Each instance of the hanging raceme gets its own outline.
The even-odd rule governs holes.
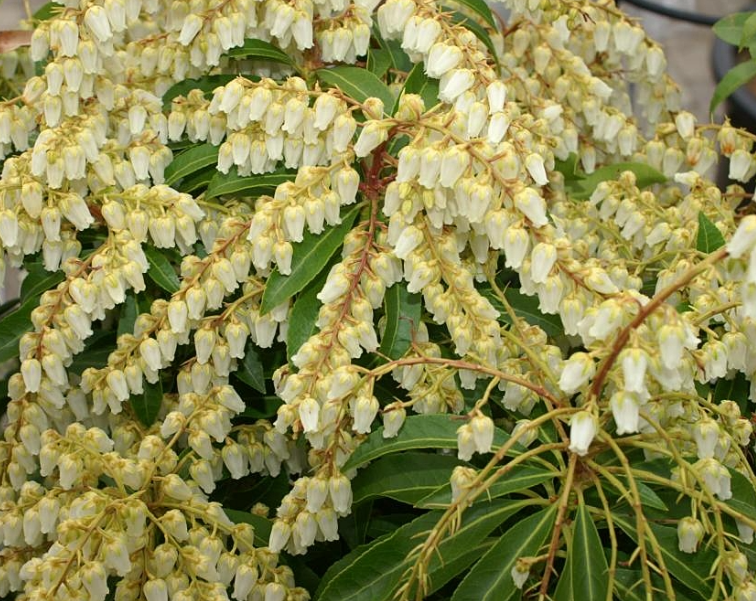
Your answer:
[[[746,184],[755,174],[754,135],[728,125],[702,125],[684,109],[660,47],[608,0],[503,0],[505,19],[478,0],[329,0],[67,0],[47,5],[28,20],[31,45],[0,54],[0,275],[25,269],[19,300],[0,306],[0,347],[6,414],[0,460],[0,595],[21,600],[102,600],[373,601],[435,599],[692,599],[756,601],[753,572],[756,493],[749,400],[756,394],[756,223],[749,194],[734,184],[721,191],[709,178],[720,154],[729,159],[729,178]]]

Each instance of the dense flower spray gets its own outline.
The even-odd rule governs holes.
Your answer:
[[[679,550],[691,554],[711,538],[730,559],[717,565],[719,583],[739,599],[752,599],[750,573],[737,545],[752,538],[755,518],[737,513],[738,534],[728,533],[702,507],[726,512],[734,475],[755,482],[746,454],[753,428],[735,398],[710,399],[696,386],[738,377],[756,382],[756,222],[737,185],[720,192],[706,176],[719,151],[730,159],[730,177],[745,183],[756,173],[752,137],[729,126],[701,127],[679,105],[679,91],[666,75],[661,49],[607,0],[506,0],[511,15],[505,34],[485,31],[477,13],[464,14],[486,38],[433,2],[353,0],[68,0],[35,24],[30,48],[2,57],[3,77],[22,89],[0,105],[0,272],[34,263],[57,277],[35,301],[8,382],[8,418],[0,453],[0,595],[19,593],[19,599],[215,599],[293,601],[310,598],[278,553],[302,554],[319,541],[339,540],[339,521],[353,509],[351,455],[381,422],[385,439],[400,435],[409,414],[458,414],[458,465],[451,475],[452,507],[468,508],[490,483],[477,456],[499,451],[503,426],[523,450],[538,440],[568,458],[564,511],[578,463],[618,487],[616,473],[591,462],[604,451],[622,458],[625,443],[649,461],[664,455],[680,461],[669,485],[691,493],[694,515],[678,522]],[[289,477],[267,542],[247,523],[233,521],[214,495],[222,481],[251,475]],[[338,254],[307,276],[315,308],[305,333],[291,298],[269,292],[284,277],[299,278],[297,248],[341,230]],[[209,192],[207,179],[193,187],[170,171],[184,147],[206,149],[215,173],[232,178],[279,177],[261,193]],[[235,380],[250,355],[287,345],[288,355],[275,363],[268,391],[281,403],[272,419],[258,418]],[[385,68],[390,82],[358,92],[323,70],[340,62],[362,67],[379,40],[409,62]],[[422,303],[402,352],[391,351],[387,291]],[[104,364],[74,369],[103,330],[119,329]],[[536,551],[507,570],[519,588],[542,571]],[[513,300],[531,297],[531,321]],[[134,313],[123,330],[112,318]],[[549,420],[553,440],[537,430]],[[508,417],[493,420],[491,405]],[[559,336],[545,330],[557,321]]]

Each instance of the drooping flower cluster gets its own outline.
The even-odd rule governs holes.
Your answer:
[[[338,519],[351,513],[351,456],[381,420],[385,439],[399,434],[408,414],[459,413],[458,465],[451,474],[452,502],[466,508],[481,491],[477,456],[497,451],[501,424],[527,449],[547,415],[571,463],[626,446],[679,461],[673,481],[690,493],[695,514],[678,522],[679,550],[690,554],[716,536],[729,554],[738,554],[738,541],[700,514],[732,497],[732,472],[756,480],[745,453],[753,428],[737,398],[709,398],[700,386],[744,378],[756,399],[756,217],[737,214],[744,194],[736,185],[722,192],[707,177],[718,151],[730,160],[730,177],[745,183],[756,173],[753,137],[724,124],[713,137],[679,106],[679,90],[666,76],[662,50],[608,2],[511,0],[508,35],[496,33],[485,15],[461,4],[463,19],[453,18],[437,4],[411,0],[365,1],[197,0],[69,0],[35,26],[30,48],[2,68],[4,80],[23,83],[19,96],[0,103],[0,281],[7,265],[49,272],[22,303],[30,326],[18,334],[18,362],[8,380],[8,423],[0,450],[0,594],[21,593],[24,599],[185,599],[290,600],[309,598],[278,553],[302,554],[317,541],[338,540]],[[266,540],[247,523],[234,523],[215,496],[225,481],[282,474],[292,479]],[[738,555],[726,567],[735,599],[753,599],[750,574]],[[536,568],[523,558],[511,570],[522,588]],[[739,540],[751,542],[756,521],[737,519]],[[263,416],[254,404],[273,393],[278,409]],[[109,352],[104,362],[76,366],[103,345]],[[258,393],[247,386],[255,368]],[[634,113],[631,85],[643,113]]]

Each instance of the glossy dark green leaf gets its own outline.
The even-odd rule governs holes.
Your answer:
[[[145,247],[144,250],[149,266],[147,274],[150,279],[161,288],[167,292],[172,294],[179,290],[180,286],[180,280],[172,264],[162,251],[153,247]]]
[[[227,174],[216,172],[209,184],[205,196],[206,200],[221,196],[255,198],[268,194],[273,194],[278,186],[286,182],[294,180],[297,172],[287,170],[258,175],[239,176],[234,166]]]
[[[266,393],[265,379],[263,371],[263,367],[258,355],[255,345],[250,340],[245,349],[245,355],[235,375],[243,382],[259,392]]]
[[[420,295],[408,293],[405,282],[401,282],[394,285],[386,291],[384,302],[386,325],[381,341],[379,352],[393,360],[403,357],[410,347],[413,341],[421,320],[422,301]]]
[[[112,331],[106,330],[96,330],[91,337],[86,340],[84,351],[75,355],[72,362],[67,368],[69,372],[79,375],[87,368],[101,369],[107,365],[109,355],[113,352],[115,343],[115,338]]]
[[[377,25],[372,28],[372,38],[377,41],[380,47],[388,52],[391,58],[392,64],[391,68],[396,71],[408,73],[413,68],[413,64],[406,52],[401,47],[401,40],[384,40]]]
[[[339,88],[348,96],[360,102],[364,102],[368,97],[375,97],[382,100],[386,111],[390,110],[394,103],[394,97],[387,85],[374,74],[364,68],[342,65],[334,67],[316,70],[316,76],[327,85]]]
[[[19,356],[19,342],[24,333],[32,329],[32,325],[30,317],[33,310],[39,306],[39,298],[31,298],[16,309],[4,315],[0,322],[0,363]]]
[[[32,20],[37,22],[49,20],[64,10],[64,7],[55,2],[47,2],[40,7],[32,16]]]
[[[121,308],[117,328],[117,336],[120,336],[124,334],[132,334],[134,330],[134,325],[139,312],[138,302],[134,294],[128,294]]]
[[[217,163],[219,148],[210,144],[202,144],[192,147],[178,155],[165,169],[165,184],[171,186],[176,182],[188,176],[196,173],[206,167]]]
[[[204,168],[196,173],[187,176],[173,187],[177,190],[186,193],[196,193],[203,188],[207,188],[214,176],[218,173],[214,165],[213,167]]]
[[[419,95],[423,100],[426,111],[438,104],[439,83],[437,79],[430,78],[424,73],[423,63],[418,63],[411,70],[405,82],[403,90],[404,93]]]
[[[28,272],[23,281],[20,293],[21,301],[34,300],[38,302],[41,294],[56,287],[64,278],[63,272],[59,270],[52,272],[46,270],[42,263],[36,262],[24,264],[24,269]]]
[[[711,572],[711,567],[718,554],[712,549],[700,548],[696,553],[690,554],[679,551],[677,528],[659,525],[648,521],[648,526],[652,531],[659,545],[666,567],[673,576],[703,599],[710,599],[713,590],[712,583],[708,576]],[[637,533],[633,517],[613,513],[613,522],[637,543]]]
[[[727,379],[722,378],[718,380],[713,390],[714,400],[718,402],[725,400],[731,400],[737,403],[741,410],[741,414],[746,414],[749,410],[749,400],[750,384],[743,373],[738,372],[734,377]]]
[[[252,525],[254,528],[254,536],[256,545],[262,547],[267,546],[272,528],[272,521],[266,518],[249,512],[225,508],[224,511],[231,520],[236,524],[245,523]]]
[[[462,581],[452,597],[452,601],[507,601],[520,596],[521,590],[514,583],[511,572],[517,560],[521,557],[536,556],[551,534],[556,516],[556,503],[520,521],[501,536],[499,540],[473,567]]]
[[[343,467],[344,471],[357,468],[388,454],[411,450],[426,449],[457,449],[457,430],[464,422],[452,415],[436,414],[416,415],[407,417],[399,433],[393,438],[383,439],[383,426],[372,431],[365,441],[352,454]],[[502,430],[496,429],[494,439],[494,447],[499,448],[510,436]]]
[[[162,96],[164,110],[170,110],[172,101],[179,96],[186,96],[192,89],[201,89],[206,96],[219,86],[225,85],[238,76],[232,74],[218,74],[214,75],[209,75],[195,79],[185,79],[173,85]]]
[[[391,54],[389,51],[382,48],[371,48],[368,50],[367,61],[367,69],[377,77],[382,78],[392,66],[392,59]]]
[[[327,264],[336,251],[342,246],[344,238],[351,229],[361,207],[357,204],[349,209],[347,213],[341,216],[341,224],[327,229],[322,233],[316,235],[309,232],[305,232],[303,241],[293,245],[292,267],[290,275],[284,277],[276,269],[272,272],[267,281],[261,304],[261,314],[265,314],[277,306],[283,303],[302,290],[315,278]]]
[[[381,458],[362,470],[352,482],[353,500],[355,504],[376,497],[388,497],[404,503],[414,504],[429,494],[448,483],[454,468],[464,464],[454,456],[416,452],[408,452]]]
[[[729,70],[717,85],[711,100],[709,108],[710,113],[713,113],[717,106],[741,87],[756,77],[756,60],[752,59],[739,64]]]
[[[598,168],[592,173],[577,181],[577,186],[570,188],[569,196],[578,200],[585,200],[589,198],[599,184],[604,181],[615,180],[624,172],[629,171],[635,174],[637,187],[641,189],[654,184],[663,183],[668,180],[662,173],[645,163],[631,162],[622,162]]]
[[[608,565],[599,534],[591,515],[584,503],[579,503],[573,527],[568,557],[554,596],[554,601],[605,601],[610,584],[609,580]]]
[[[716,36],[729,44],[736,46],[740,45],[743,27],[746,21],[753,13],[751,12],[738,12],[726,16],[715,23],[713,29]]]
[[[537,297],[524,295],[519,289],[510,287],[504,290],[504,295],[515,314],[529,324],[539,326],[548,336],[555,337],[562,335],[564,331],[560,317],[556,315],[548,315],[541,312],[539,308],[539,301]],[[480,285],[478,290],[493,306],[499,313],[499,322],[511,324],[510,316],[504,305],[498,298],[492,289],[486,285]]]
[[[318,331],[317,320],[322,303],[318,300],[317,296],[321,289],[325,278],[319,278],[298,297],[293,306],[289,317],[286,342],[287,348],[287,358],[291,360],[303,343]]]
[[[158,380],[156,384],[151,384],[145,381],[143,385],[144,392],[140,395],[135,395],[131,396],[130,401],[131,406],[140,422],[149,427],[154,423],[161,408],[163,400],[163,391],[161,382]]]
[[[530,489],[555,478],[555,473],[544,468],[521,465],[516,465],[499,480],[489,487],[485,494],[486,498],[492,499]],[[451,485],[447,482],[416,503],[421,508],[433,509],[446,508],[452,501]]]
[[[324,576],[314,599],[321,601],[388,601],[393,595],[407,569],[411,566],[411,553],[422,540],[422,535],[431,530],[441,516],[442,512],[429,512],[392,532],[366,545],[359,547],[331,566]],[[457,560],[469,554],[471,547],[477,547],[492,530],[531,501],[513,501],[508,500],[482,503],[467,510],[462,516],[462,524],[454,534],[446,537],[440,545],[429,566],[428,575],[432,590],[454,576],[444,569],[452,565],[464,570],[466,564]]]
[[[257,39],[245,39],[243,46],[230,49],[227,54],[230,58],[239,59],[256,59],[276,62],[289,65],[294,66],[292,59],[283,51],[268,42]]]
[[[725,503],[746,517],[756,520],[756,491],[748,478],[733,469],[729,469],[731,480],[731,487],[732,497]]]
[[[701,210],[698,215],[698,228],[696,248],[700,252],[708,254],[711,253],[725,245],[725,241],[723,236],[719,230],[705,215]]]
[[[482,0],[453,0],[456,2],[468,8],[478,15],[493,28],[497,30],[498,25],[487,3]]]

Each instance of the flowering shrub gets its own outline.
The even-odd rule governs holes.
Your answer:
[[[375,0],[67,0],[35,14],[30,47],[2,54],[0,233],[2,267],[26,270],[20,299],[1,308],[0,360],[7,362],[7,421],[0,449],[0,594],[17,599],[322,601],[572,599],[756,599],[756,496],[749,400],[756,393],[756,213],[738,184],[721,191],[706,176],[721,153],[730,159],[730,177],[745,183],[756,174],[752,135],[729,126],[697,125],[666,74],[662,50],[607,0],[507,0],[504,23],[480,0],[386,0],[380,7]]]

